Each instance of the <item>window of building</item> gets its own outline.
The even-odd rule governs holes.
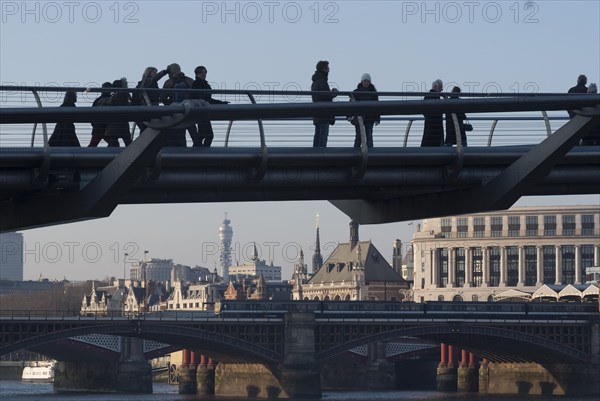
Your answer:
[[[544,236],[556,236],[556,216],[552,215],[546,215],[548,216],[544,216]]]
[[[543,261],[544,281],[543,279],[544,284],[555,284],[556,278],[555,272],[556,268],[556,264],[555,245],[550,245],[548,246],[543,246]]]
[[[451,218],[442,218],[441,221],[441,237],[446,238],[450,238],[451,236],[452,226],[452,222]]]
[[[562,218],[562,235],[565,236],[571,236],[575,235],[575,215],[563,215]]]
[[[465,283],[465,248],[457,248],[456,251],[455,267],[456,275],[456,287],[463,287]]]
[[[448,283],[448,248],[439,248],[438,251],[439,275],[438,286],[445,287]]]
[[[511,247],[507,247],[507,286],[516,286],[518,282],[518,247],[514,246],[509,246]]]
[[[481,287],[483,283],[483,274],[482,251],[482,247],[474,247],[472,253],[472,264],[471,269],[472,267],[473,285],[476,287]]]
[[[508,221],[508,235],[511,237],[517,237],[519,236],[520,228],[520,216],[509,216]]]
[[[538,234],[538,216],[526,216],[526,236],[537,236]]]
[[[472,297],[472,302],[478,302],[479,300],[479,296],[475,294],[473,294]]]
[[[454,295],[453,300],[453,302],[462,302],[463,300],[462,296],[457,294],[458,295]]]
[[[491,237],[501,237],[502,235],[502,217],[492,217],[491,220]]]
[[[444,297],[443,295],[439,295],[438,297],[438,301],[442,302],[444,301]]]
[[[594,227],[595,229],[594,220],[594,215],[581,215],[582,223],[581,235],[594,235]]]
[[[586,269],[590,268],[594,266],[594,245],[581,245],[580,249],[581,255],[581,269],[583,277],[581,282],[584,283],[590,281],[594,278],[590,277],[586,277]]]
[[[490,253],[489,251],[490,259],[489,263],[490,269],[490,286],[494,287],[498,287],[500,283],[500,253],[501,251],[499,247],[490,247]]]
[[[457,237],[460,238],[466,238],[468,235],[468,218],[458,218],[457,221]]]
[[[524,250],[525,252],[525,286],[535,286],[537,279],[537,251],[535,246],[526,246]]]
[[[485,227],[485,221],[484,217],[476,217],[473,219],[474,225],[474,229],[473,236],[477,238],[481,238],[484,237]]]
[[[575,247],[572,245],[564,245],[561,247],[562,251],[562,266],[563,280],[563,284],[574,284],[575,280]]]

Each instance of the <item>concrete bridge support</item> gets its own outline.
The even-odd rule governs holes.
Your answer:
[[[476,365],[475,358],[474,354],[464,350],[461,350],[461,360],[458,368],[457,375],[457,390],[463,392],[474,392],[478,391],[478,370]]]
[[[437,369],[437,378],[436,382],[438,391],[457,391],[457,370],[455,366],[455,351],[453,346],[442,343],[441,348],[440,362]]]
[[[366,384],[367,388],[375,390],[390,390],[396,388],[396,372],[395,365],[386,359],[386,343],[375,343],[368,345],[368,360],[366,370]]]
[[[145,361],[143,353],[143,340],[138,338],[122,337],[120,361],[115,362],[108,361],[80,362],[58,362],[55,372],[54,390],[61,392],[111,392],[134,393],[152,393],[152,384],[151,365]]]
[[[285,341],[284,358],[281,364],[219,364],[216,369],[215,376],[215,394],[222,397],[240,396],[254,398],[302,398],[317,399],[321,397],[320,367],[316,358],[315,345],[314,313],[297,313],[293,312],[286,315],[285,326]]]
[[[214,395],[215,391],[215,362],[210,358],[208,358],[201,354],[200,361],[197,367],[196,372],[196,394],[203,395]]]
[[[179,394],[196,394],[196,366],[194,362],[195,357],[194,353],[187,349],[182,349],[182,361],[181,365],[177,367],[178,384],[179,388]]]
[[[597,379],[600,375],[600,368],[591,364],[548,364],[542,365],[534,363],[489,363],[486,367],[482,364],[480,372],[480,393],[499,394],[563,395],[582,396],[600,395],[600,384]]]

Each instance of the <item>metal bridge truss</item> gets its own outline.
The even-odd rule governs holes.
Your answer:
[[[126,149],[49,148],[44,128],[44,148],[0,148],[0,232],[108,216],[120,204],[237,201],[328,200],[360,224],[378,223],[457,214],[507,209],[523,195],[578,194],[600,193],[600,146],[575,146],[594,127],[600,123],[600,95],[517,95],[479,98],[427,100],[389,100],[357,102],[211,105],[203,101],[188,100],[171,106],[149,106],[77,108],[0,108],[0,124],[43,124],[64,121],[82,122],[111,121],[144,121],[148,127]],[[520,146],[463,147],[457,135],[457,147],[423,148],[367,148],[362,124],[362,148],[268,148],[262,121],[369,114],[396,116],[436,113],[468,113],[543,112],[566,109],[576,110],[577,115],[540,143]],[[216,121],[259,121],[260,148],[163,148],[169,129],[185,127],[205,119]]]
[[[449,319],[445,321],[433,321],[429,318],[413,318],[405,319],[331,319],[320,319],[315,322],[315,350],[320,361],[364,345],[379,342],[389,342],[402,337],[411,337],[454,345],[495,362],[589,362],[591,355],[593,315],[588,319],[553,319],[549,320],[497,319]],[[0,319],[0,356],[22,349],[33,349],[40,352],[49,345],[71,337],[93,334],[103,334],[133,336],[196,350],[223,362],[246,362],[277,363],[282,361],[285,349],[285,324],[281,319],[271,321],[246,319],[232,320],[209,319],[204,321],[178,320],[79,319],[67,318],[58,320],[9,317]]]

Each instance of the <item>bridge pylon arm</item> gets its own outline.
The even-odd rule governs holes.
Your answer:
[[[59,196],[39,198],[29,200],[15,199],[0,207],[0,231],[8,231],[12,229],[32,228],[58,223],[71,222],[109,216],[146,169],[151,164],[164,145],[166,138],[167,131],[147,127],[132,144],[127,147],[97,174],[95,178],[79,191],[69,192]]]
[[[408,196],[390,199],[372,200],[330,200],[331,203],[354,220],[361,224],[372,224],[411,220],[429,217],[439,217],[456,214],[509,209],[524,193],[527,187],[544,178],[566,153],[574,147],[596,125],[600,123],[600,105],[594,108],[586,108],[554,133],[503,170],[500,174],[480,186],[467,189]]]

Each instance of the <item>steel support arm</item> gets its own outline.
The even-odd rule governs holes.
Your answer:
[[[362,224],[371,224],[410,220],[419,218],[436,217],[458,214],[508,209],[526,192],[527,187],[537,182],[548,174],[552,167],[600,121],[600,108],[597,107],[587,114],[578,115],[541,143],[513,163],[497,176],[481,186],[470,189],[442,192],[443,188],[438,192],[423,195],[409,196],[386,200],[332,200],[331,203],[354,220]]]

